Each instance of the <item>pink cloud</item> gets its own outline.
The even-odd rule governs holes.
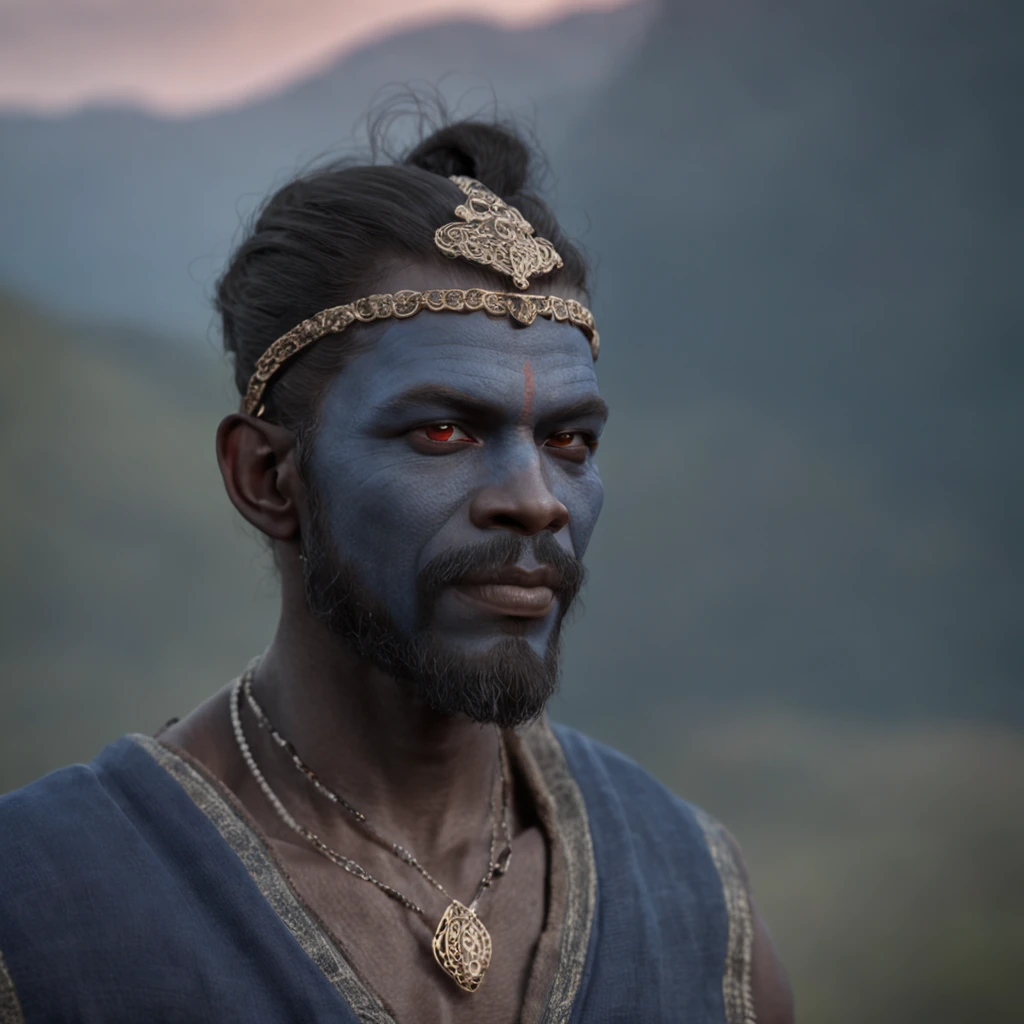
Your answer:
[[[625,6],[626,0],[264,0],[0,0],[0,108],[57,112],[100,101],[126,102],[171,115],[182,115],[238,102],[273,90],[335,60],[352,49],[380,37],[446,19],[483,19],[520,27],[550,20],[574,11]]]

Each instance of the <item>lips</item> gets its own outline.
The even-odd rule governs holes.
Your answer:
[[[527,570],[513,565],[485,573],[467,575],[455,585],[455,590],[473,603],[499,615],[533,618],[543,617],[552,609],[560,580],[557,572],[549,565]]]

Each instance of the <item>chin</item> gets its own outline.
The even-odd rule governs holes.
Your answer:
[[[422,646],[410,677],[419,699],[440,714],[465,716],[476,722],[494,724],[501,728],[510,728],[525,724],[538,718],[557,689],[559,677],[558,644],[549,642],[541,656],[524,637],[503,635],[482,650],[461,651],[440,643],[435,634]]]

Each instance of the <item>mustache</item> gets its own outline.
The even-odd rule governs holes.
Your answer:
[[[440,594],[446,587],[460,583],[466,577],[495,570],[516,564],[529,552],[539,564],[550,566],[558,579],[553,589],[559,602],[559,614],[563,617],[586,581],[586,570],[581,561],[561,547],[550,532],[528,537],[502,532],[482,542],[439,555],[426,565],[416,578],[421,611],[425,618],[429,617]]]

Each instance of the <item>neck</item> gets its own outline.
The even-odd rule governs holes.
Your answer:
[[[253,692],[279,733],[293,744],[303,761],[316,772],[320,780],[364,813],[378,831],[421,852],[458,842],[467,831],[477,832],[487,813],[497,755],[496,730],[461,717],[439,715],[415,699],[409,688],[358,657],[309,614],[301,597],[285,580],[284,609],[274,641],[261,660],[254,677]],[[267,738],[255,734],[252,714],[242,708],[247,731],[256,742],[257,756],[271,785],[292,808],[298,801],[308,815],[331,815],[308,782]]]

